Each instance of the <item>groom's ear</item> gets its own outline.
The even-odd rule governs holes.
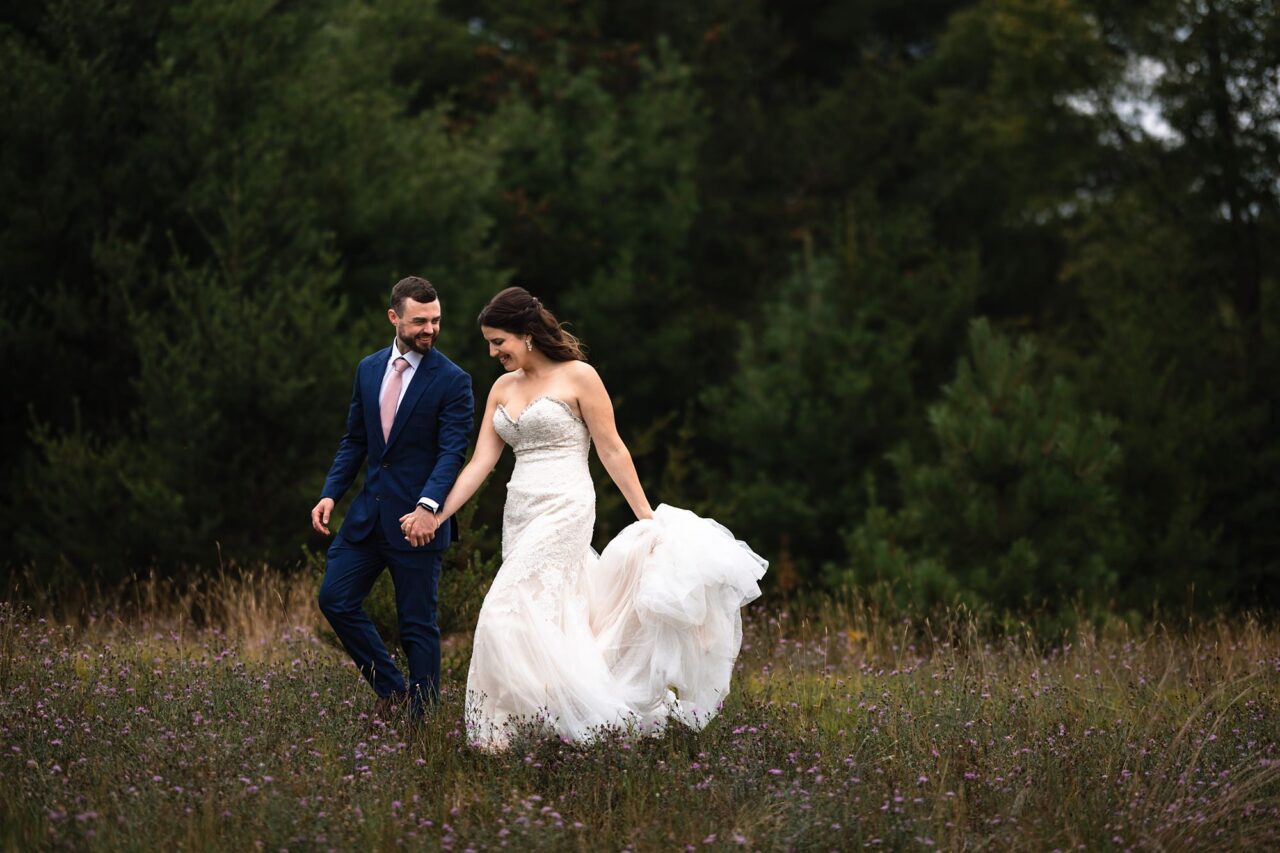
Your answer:
[[[393,326],[397,325],[399,318],[394,308],[388,308],[387,313],[388,318],[390,322]]]

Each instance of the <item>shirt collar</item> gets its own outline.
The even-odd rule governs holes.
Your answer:
[[[401,355],[397,344],[394,339],[391,346],[391,355],[388,365],[388,370],[397,357],[403,357],[409,362],[409,369],[416,369],[423,358],[423,354],[411,349]]]

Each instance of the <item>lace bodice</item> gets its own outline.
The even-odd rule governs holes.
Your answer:
[[[565,588],[573,586],[584,555],[589,549],[594,521],[595,495],[588,465],[590,435],[583,420],[574,416],[566,403],[545,395],[530,402],[515,420],[500,404],[494,415],[494,428],[513,449],[517,460],[507,490],[502,537],[504,566],[491,591],[494,609],[516,609],[523,598],[544,618],[553,619],[555,607]]]
[[[594,491],[588,467],[590,435],[584,422],[574,415],[567,404],[553,397],[543,395],[528,404],[517,419],[512,419],[503,406],[499,405],[494,416],[495,430],[514,449],[516,464],[508,488],[508,507],[522,495],[536,501],[565,496],[589,497],[594,504]],[[504,547],[507,540],[504,528]]]
[[[574,415],[568,405],[559,399],[545,395],[535,399],[526,406],[517,419],[512,419],[503,405],[499,404],[494,417],[495,429],[503,440],[512,447],[518,460],[524,461],[536,457],[553,457],[563,453],[567,455],[580,455],[585,461],[590,445],[590,436],[583,421]]]

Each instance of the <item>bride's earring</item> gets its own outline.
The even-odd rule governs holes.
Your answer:
[[[532,341],[531,343],[531,338],[526,338],[525,342],[526,344],[527,351],[531,352],[533,348]]]

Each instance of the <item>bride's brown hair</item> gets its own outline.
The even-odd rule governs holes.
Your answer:
[[[496,294],[481,311],[478,318],[479,325],[503,330],[515,334],[528,334],[541,352],[554,361],[586,360],[582,344],[576,337],[564,329],[555,316],[523,287],[509,287]]]

